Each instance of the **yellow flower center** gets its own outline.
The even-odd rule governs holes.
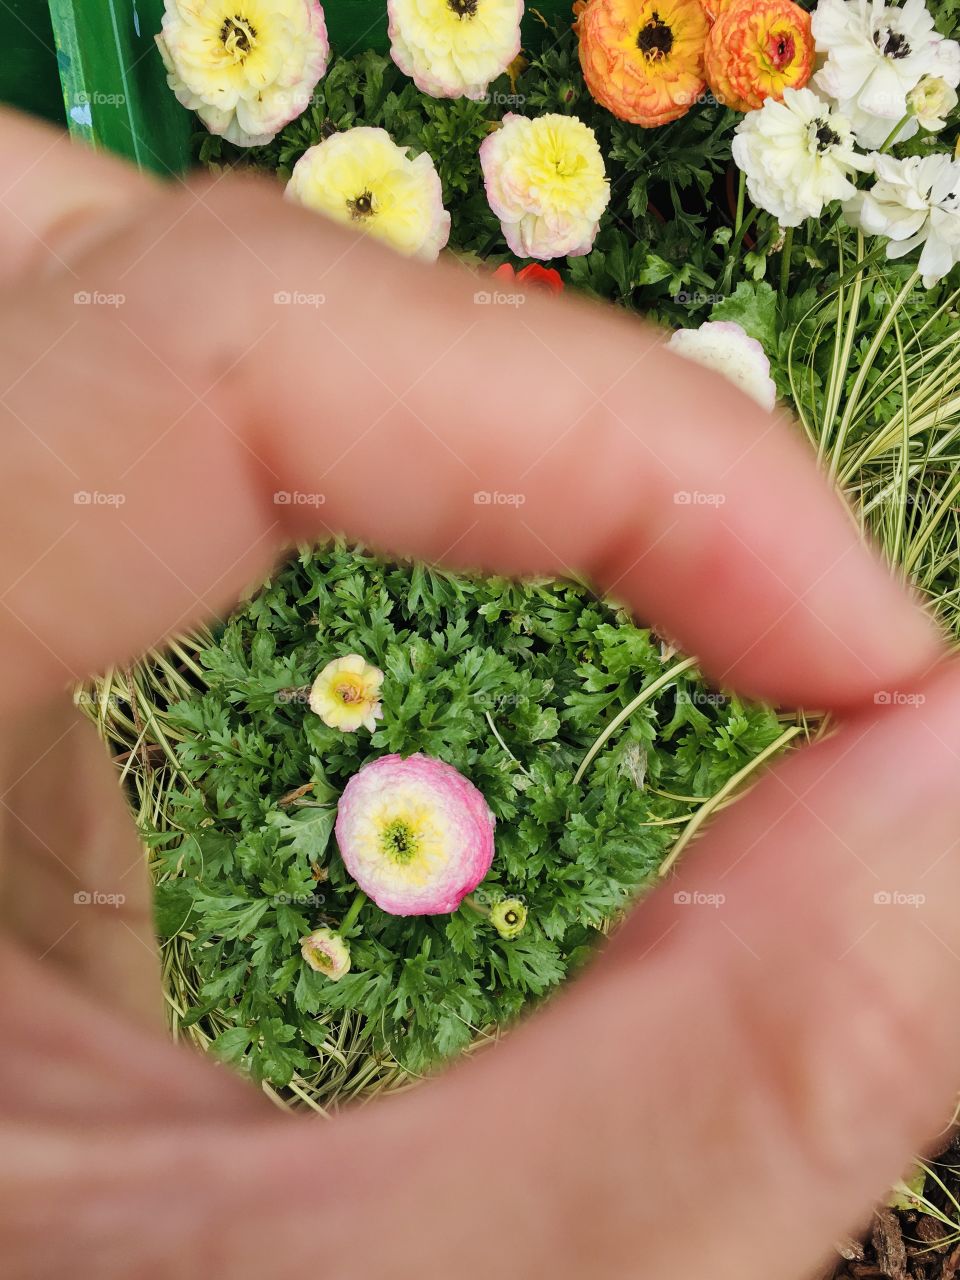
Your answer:
[[[225,50],[234,62],[242,64],[253,48],[256,41],[257,31],[250,21],[241,15],[237,14],[224,20],[219,31],[219,38]]]
[[[418,835],[411,824],[402,818],[394,818],[383,827],[380,839],[383,853],[397,863],[407,863],[416,856],[420,843]]]
[[[363,701],[365,693],[361,682],[356,679],[344,678],[335,687],[336,696],[346,705],[350,705]]]
[[[472,18],[476,15],[478,4],[478,0],[447,0],[448,8],[459,18]]]
[[[638,31],[636,45],[649,61],[660,61],[668,56],[673,47],[674,37],[672,29],[661,17],[656,9],[652,14],[649,21]]]

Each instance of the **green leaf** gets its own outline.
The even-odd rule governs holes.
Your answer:
[[[768,354],[775,353],[777,346],[777,299],[775,290],[765,282],[753,283],[741,281],[732,295],[713,305],[710,319],[736,322],[752,337],[761,342]]]

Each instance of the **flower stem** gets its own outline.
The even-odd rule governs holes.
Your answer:
[[[878,151],[882,154],[886,153],[893,145],[899,134],[903,128],[911,118],[912,112],[908,111],[897,123]]]
[[[790,227],[786,229],[783,246],[781,252],[779,291],[781,308],[785,305],[789,283],[789,276],[794,235],[794,228]]]
[[[362,890],[358,890],[352,902],[340,924],[339,931],[342,935],[350,930],[356,921],[363,906],[368,901],[367,896]]]
[[[489,919],[491,914],[490,909],[486,906],[481,904],[473,894],[469,894],[463,900],[461,904],[470,908],[479,915]]]

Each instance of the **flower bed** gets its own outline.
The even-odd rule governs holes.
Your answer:
[[[175,0],[168,0],[162,46],[174,91],[211,129],[196,139],[204,165],[254,167],[278,176],[290,198],[430,263],[445,252],[477,275],[477,302],[520,304],[526,288],[579,289],[672,326],[677,352],[721,370],[762,403],[788,402],[818,456],[891,560],[911,575],[950,628],[957,630],[960,376],[957,294],[947,279],[960,256],[960,162],[956,161],[959,5],[937,6],[938,31],[922,3],[873,8],[822,0],[813,13],[786,0],[590,0],[516,60],[520,6],[509,0],[479,0],[495,17],[482,40],[468,24],[477,6],[389,4],[391,52],[337,56],[314,3],[258,0],[258,19],[233,14],[214,32],[230,65],[211,65]],[[158,881],[158,913],[176,1025],[287,1097],[320,1106],[404,1080],[502,1026],[581,963],[609,922],[765,759],[817,725],[732,701],[700,683],[692,663],[577,584],[511,584],[392,564],[342,546],[305,552],[222,626],[103,684],[98,709],[103,728],[124,751]]]
[[[686,661],[580,586],[557,583],[519,585],[384,563],[357,548],[304,552],[217,631],[102,687],[100,706],[114,739],[142,738],[126,765],[138,788],[157,879],[158,924],[171,968],[177,1024],[274,1086],[290,1086],[325,1104],[354,1088],[396,1078],[396,1064],[414,1073],[506,1022],[575,968],[639,886],[654,877],[678,827],[764,749],[774,749],[793,731],[769,712],[708,691]],[[370,818],[395,825],[416,814],[421,827],[431,825],[457,823],[453,879],[434,875],[409,890],[382,856],[364,865],[362,823]],[[367,686],[377,717],[366,725],[337,713],[329,694],[328,662],[351,653],[384,678]],[[415,787],[397,776],[396,756],[412,761]],[[633,709],[608,738],[614,715]],[[466,792],[469,836],[459,817]]]

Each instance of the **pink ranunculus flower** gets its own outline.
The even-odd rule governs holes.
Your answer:
[[[384,756],[365,765],[348,782],[339,803],[335,832],[343,862],[356,883],[385,913],[402,916],[443,914],[455,911],[467,894],[473,891],[486,875],[493,860],[495,819],[480,791],[451,765],[419,753],[404,759],[397,755]]]

